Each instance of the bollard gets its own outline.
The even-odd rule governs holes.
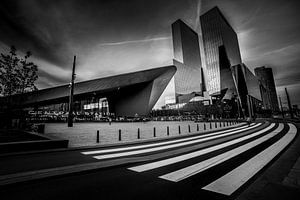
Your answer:
[[[225,127],[225,120],[223,123],[223,127]]]
[[[220,121],[219,123],[219,127],[222,127],[222,122]]]
[[[191,132],[190,125],[188,125],[188,132],[190,133]]]
[[[227,125],[225,126],[228,126],[228,122],[227,120]]]
[[[212,129],[212,123],[210,121],[210,129]]]
[[[167,126],[167,134],[169,137],[169,126]]]
[[[199,124],[197,124],[197,131],[199,131]]]
[[[97,130],[97,137],[96,142],[99,143],[99,130]]]
[[[153,131],[153,137],[156,137],[156,130],[154,126]]]
[[[121,129],[119,129],[119,141],[121,141]]]
[[[204,122],[204,127],[203,127],[205,131],[206,129],[206,124]]]
[[[178,127],[178,133],[181,134],[180,124]]]
[[[137,135],[138,133],[137,138],[140,139],[140,129],[138,127],[138,131]]]
[[[217,128],[217,122],[215,122],[215,128]]]

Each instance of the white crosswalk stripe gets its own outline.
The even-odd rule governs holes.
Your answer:
[[[280,124],[278,128],[274,131],[271,132],[271,133],[239,147],[231,150],[219,155],[203,161],[199,163],[195,164],[179,170],[161,176],[159,177],[170,181],[177,182],[187,178],[201,172],[228,160],[262,143],[275,136],[283,130],[284,126],[283,124]],[[256,135],[258,134],[254,134],[252,135]]]
[[[275,124],[271,124],[271,125],[262,130],[257,132],[240,138],[211,147],[203,149],[190,153],[179,156],[174,157],[167,159],[150,163],[129,168],[129,169],[134,171],[141,172],[150,170],[165,166],[179,162],[180,162],[193,158],[212,152],[238,143],[247,139],[254,137],[267,131],[271,129],[275,126]]]
[[[212,157],[206,159],[196,163],[192,163],[187,166],[174,171],[169,172],[157,177],[174,182],[178,182],[188,178],[220,164],[249,150],[256,147],[261,144],[275,137],[280,133],[285,133],[279,140],[272,144],[264,150],[243,163],[242,164],[223,176],[203,187],[202,189],[226,195],[231,195],[264,167],[290,143],[295,137],[298,129],[292,124],[288,124],[289,129],[287,133],[284,128],[284,124],[280,123],[277,128],[271,131],[276,125],[273,123],[263,129],[245,136],[226,142],[185,154],[157,161],[135,166],[128,168],[130,170],[138,172],[145,172],[151,170],[161,173],[160,171],[166,171],[170,168],[161,169],[161,167],[165,167],[178,164],[179,166],[185,163],[184,161],[204,155],[214,151],[223,149],[242,142],[252,138],[256,138],[255,139],[234,148]]]
[[[153,153],[169,151],[174,149],[177,150],[182,147],[188,152],[163,159],[164,154],[159,160],[143,164],[130,167],[127,169],[140,173],[152,170],[151,173],[154,173],[159,178],[173,182],[179,182],[200,173],[213,167],[221,167],[221,163],[228,161],[235,157],[241,157],[254,149],[259,150],[257,147],[260,145],[270,145],[256,155],[230,171],[224,175],[213,180],[205,186],[201,186],[202,189],[219,193],[226,195],[230,195],[238,189],[256,174],[287,146],[295,137],[298,129],[292,124],[288,124],[289,130],[285,129],[283,123],[276,124],[272,123],[259,129],[262,123],[252,123],[251,126],[247,125],[226,130],[217,131],[212,133],[204,134],[154,143],[134,145],[126,147],[119,147],[106,149],[80,152],[85,155],[91,155],[95,158],[100,160],[114,158],[121,158],[126,156],[141,155],[148,153]],[[198,145],[212,140],[215,144],[209,143],[204,147]],[[234,138],[229,140],[229,136]],[[188,149],[185,147],[193,147]],[[283,136],[278,134],[283,133]],[[273,144],[268,143],[273,141]],[[275,137],[280,136],[281,138]],[[250,131],[246,133],[243,132]]]
[[[166,150],[168,149],[181,147],[185,146],[199,143],[227,136],[239,133],[244,131],[253,129],[261,125],[261,123],[256,124],[256,125],[239,130],[235,131],[227,132],[229,133],[219,134],[211,136],[190,141],[172,144],[170,145],[161,146],[152,148],[144,149],[139,150],[122,152],[118,153],[106,154],[95,156],[93,157],[100,160],[102,159],[115,158],[116,158],[133,155],[135,155],[153,152],[158,151]]]
[[[224,133],[240,130],[247,128],[248,128],[247,124],[246,126],[244,126],[233,128],[227,130],[217,131],[216,132],[198,136],[194,136],[186,138],[177,139],[169,141],[153,143],[154,144],[147,144],[139,145],[128,147],[119,147],[111,149],[98,150],[88,151],[82,152],[82,154],[87,155],[97,154],[112,153],[122,151],[134,150],[139,149],[154,147],[159,146],[170,144],[178,143],[179,142],[190,141],[190,140],[203,138],[208,136],[212,136]],[[255,123],[252,123],[251,126],[255,125]]]
[[[252,177],[257,173],[265,166],[278,154],[295,138],[297,132],[297,128],[293,124],[289,124],[289,128],[290,128],[289,132],[278,141],[266,149],[249,160],[220,178],[204,187],[203,189],[223,194],[230,195],[234,192],[244,184]]]

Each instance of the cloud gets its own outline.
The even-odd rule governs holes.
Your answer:
[[[170,37],[162,37],[158,38],[153,38],[138,40],[126,41],[118,42],[104,43],[97,45],[100,46],[108,46],[119,45],[130,44],[135,43],[148,42],[157,41],[164,40],[168,40],[172,38]]]
[[[299,74],[300,26],[298,20],[300,16],[299,12],[300,4],[298,0],[238,0],[164,0],[132,0],[128,1],[120,0],[67,0],[63,1],[57,0],[2,0],[0,7],[0,49],[2,50],[13,44],[23,52],[29,50],[33,52],[34,58],[41,70],[39,81],[40,88],[59,84],[64,80],[69,80],[74,55],[77,55],[77,68],[78,80],[84,80],[165,65],[169,64],[172,57],[171,23],[180,18],[186,22],[197,31],[199,31],[199,15],[217,5],[238,34],[242,58],[246,65],[252,69],[258,66],[266,65],[272,67],[279,86],[299,81],[295,76]]]

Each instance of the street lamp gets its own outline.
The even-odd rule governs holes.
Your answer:
[[[69,104],[69,108],[68,121],[68,127],[73,127],[73,101],[74,87],[75,73],[75,68],[76,56],[74,56],[72,72],[72,76],[70,86]]]

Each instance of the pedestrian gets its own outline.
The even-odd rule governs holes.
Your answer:
[[[251,123],[251,118],[249,117],[247,117],[246,121],[248,125],[249,127]]]

